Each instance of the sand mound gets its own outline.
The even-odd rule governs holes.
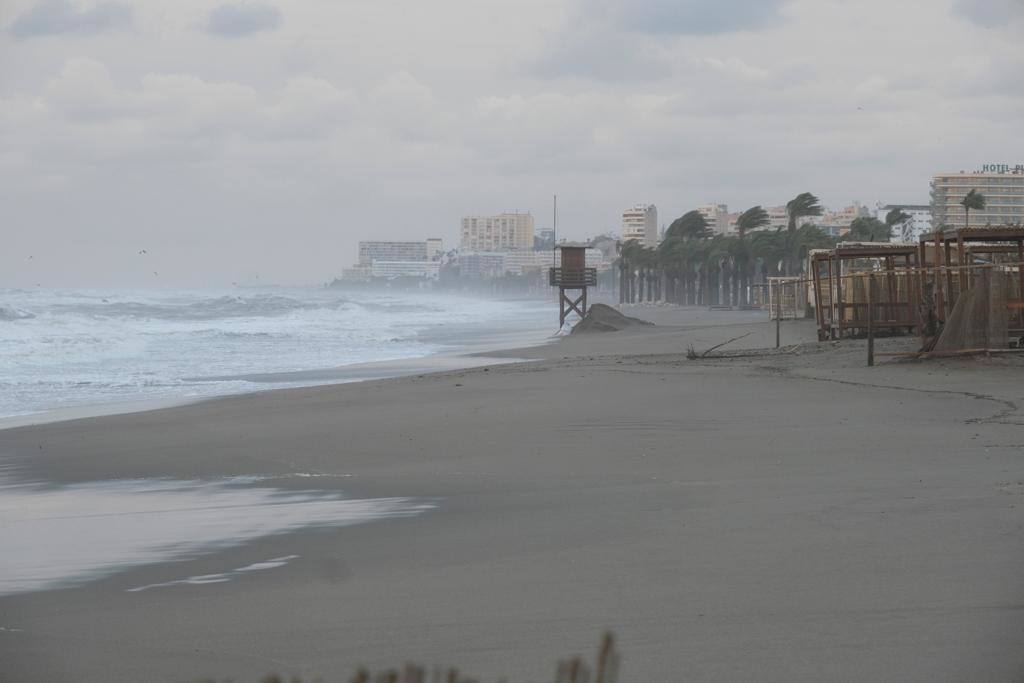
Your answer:
[[[610,306],[602,304],[595,304],[589,307],[587,314],[572,330],[572,334],[598,332],[612,332],[639,326],[653,326],[653,323],[627,316]]]

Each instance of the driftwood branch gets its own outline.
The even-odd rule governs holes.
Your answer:
[[[726,345],[744,338],[753,333],[751,332],[730,339],[711,347],[699,354],[695,350],[692,345],[688,345],[687,358],[692,360],[694,359],[707,357],[711,352]]]

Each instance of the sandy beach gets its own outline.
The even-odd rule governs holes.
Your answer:
[[[345,681],[357,665],[392,666],[408,661],[455,666],[484,680],[530,681],[549,677],[558,657],[591,653],[606,628],[618,635],[623,681],[741,680],[1024,681],[1024,363],[1019,356],[865,364],[863,341],[817,344],[809,320],[782,324],[782,351],[773,350],[775,329],[763,313],[636,307],[625,312],[656,321],[657,327],[565,338],[545,346],[486,353],[530,360],[356,383],[265,392],[143,412],[0,430],[0,461],[13,478],[59,486],[111,479],[160,478],[195,480],[256,476],[278,488],[337,490],[355,498],[404,498],[429,502],[431,509],[413,516],[275,535],[190,559],[136,567],[76,586],[0,597],[0,681],[190,681],[209,677],[253,682],[269,672]],[[293,556],[286,564],[221,583],[169,585],[151,590],[130,590]],[[767,349],[741,358],[687,360],[688,346],[701,350],[738,336],[723,351]],[[881,340],[879,350],[907,348],[913,340]]]

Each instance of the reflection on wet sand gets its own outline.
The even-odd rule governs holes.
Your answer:
[[[137,479],[99,481],[62,487],[0,479],[0,543],[0,595],[70,586],[139,565],[185,559],[261,537],[309,527],[337,527],[386,518],[415,515],[433,506],[406,498],[346,499],[337,491],[283,490],[262,485],[257,477],[204,480]],[[242,573],[281,566],[295,556],[275,558],[220,574],[192,577],[167,584],[224,582]]]

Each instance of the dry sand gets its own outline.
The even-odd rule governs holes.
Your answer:
[[[0,454],[22,477],[58,482],[157,476],[185,478],[305,472],[351,475],[332,481],[352,495],[434,497],[439,507],[419,517],[275,537],[191,561],[134,569],[82,587],[0,598],[0,681],[173,681],[209,676],[251,680],[272,671],[343,681],[357,664],[452,663],[485,679],[541,680],[561,655],[591,652],[604,628],[619,634],[624,681],[739,680],[1024,680],[1024,366],[1017,357],[864,365],[863,342],[816,345],[808,322],[783,324],[783,344],[809,343],[777,353],[726,360],[686,360],[687,345],[700,349],[749,333],[723,350],[773,346],[774,326],[762,314],[631,307],[625,312],[658,321],[659,327],[567,338],[546,347],[509,352],[534,362],[228,398],[154,411],[0,431]],[[289,565],[229,583],[129,593],[125,588],[212,572],[291,553],[300,557]],[[879,350],[908,346],[890,339]]]

